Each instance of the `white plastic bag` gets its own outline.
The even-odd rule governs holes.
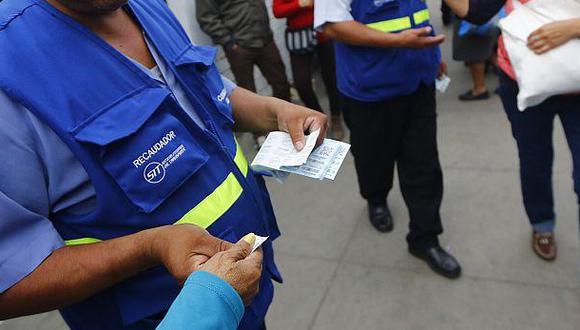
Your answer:
[[[522,111],[529,107],[537,105],[552,96],[580,92],[580,40],[573,40],[542,55],[537,55],[527,48],[527,41],[530,34],[545,24],[561,20],[580,18],[580,0],[531,0],[524,5],[514,0],[515,10],[500,22],[506,49],[515,72],[520,91],[518,95],[518,108]]]

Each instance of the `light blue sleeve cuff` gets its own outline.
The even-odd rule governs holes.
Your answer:
[[[244,314],[244,307],[242,299],[232,286],[225,281],[214,275],[203,271],[196,271],[190,275],[181,292],[173,303],[166,316],[156,330],[178,330],[182,329],[201,330],[236,330]]]
[[[227,96],[230,97],[234,90],[238,87],[236,84],[226,77],[222,75],[221,77],[225,88],[227,93]]]

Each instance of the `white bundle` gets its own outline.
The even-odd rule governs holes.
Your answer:
[[[506,49],[515,72],[520,90],[518,97],[518,108],[522,111],[529,107],[537,105],[552,96],[557,95],[574,93],[580,91],[580,40],[572,40],[561,46],[541,55],[537,55],[527,47],[527,41],[530,34],[545,24],[557,21],[576,18],[580,18],[580,0],[532,0],[523,5],[518,1],[514,1],[515,8],[513,12],[500,22]]]

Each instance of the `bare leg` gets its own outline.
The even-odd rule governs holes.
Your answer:
[[[485,80],[485,62],[473,62],[468,64],[472,76],[473,82],[473,88],[465,93],[460,95],[459,99],[463,101],[472,101],[488,99],[489,97],[489,92],[488,92]]]
[[[475,62],[469,64],[470,71],[473,79],[474,85],[472,90],[474,95],[479,95],[486,92],[487,88],[485,78],[485,62]]]

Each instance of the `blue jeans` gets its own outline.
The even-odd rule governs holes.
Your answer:
[[[519,90],[517,83],[502,72],[500,76],[500,95],[508,118],[511,124],[513,135],[517,143],[520,163],[520,174],[524,205],[530,221],[534,229],[539,232],[546,232],[553,231],[556,217],[554,211],[554,200],[552,186],[552,170],[554,154],[553,149],[553,129],[554,119],[557,115],[562,123],[567,141],[572,154],[573,166],[574,189],[577,195],[580,193],[580,95],[565,95],[552,97],[537,106],[529,108],[522,112],[518,111],[516,98]]]

